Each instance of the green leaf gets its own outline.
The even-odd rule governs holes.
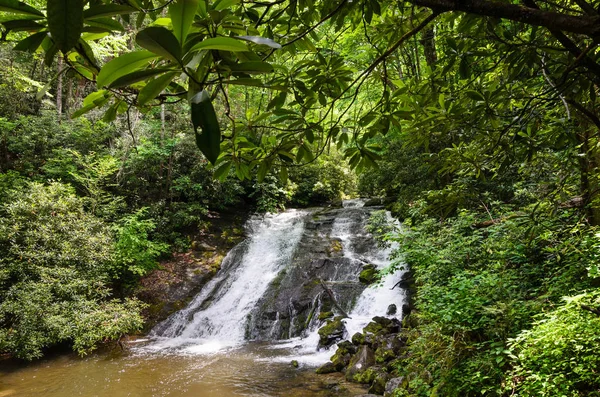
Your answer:
[[[269,167],[266,161],[263,161],[260,165],[257,172],[257,179],[259,183],[263,181],[269,169]]]
[[[138,33],[136,37],[136,41],[140,46],[166,58],[179,63],[181,62],[181,46],[176,38],[170,30],[162,27],[153,26],[145,29]]]
[[[239,0],[218,0],[214,2],[213,9],[218,11],[223,10],[227,8],[229,8],[233,5],[237,4],[241,1]]]
[[[287,183],[288,179],[288,172],[286,167],[282,167],[280,170],[279,175],[280,180],[284,185]]]
[[[251,61],[247,62],[243,62],[229,65],[226,66],[233,72],[256,73],[271,73],[275,70],[272,65],[266,62],[258,61]]]
[[[56,44],[59,50],[65,53],[72,49],[77,43],[83,30],[83,0],[47,0],[47,11],[48,27],[53,40]]]
[[[110,18],[95,18],[97,19],[87,20],[86,24],[90,25],[93,27],[107,31],[125,31],[124,27],[117,21]],[[86,30],[86,28],[83,29]]]
[[[255,43],[256,44],[269,46],[270,47],[276,49],[282,48],[282,46],[278,43],[271,39],[258,36],[236,36],[237,38]]]
[[[42,42],[47,36],[47,32],[38,32],[20,41],[14,48],[14,50],[19,51],[27,51],[33,53],[38,49]]]
[[[192,47],[191,51],[198,50],[219,50],[226,51],[239,52],[248,51],[247,46],[242,42],[233,38],[225,37],[218,37],[214,38],[210,38],[206,39]]]
[[[229,160],[225,162],[221,163],[219,167],[218,168],[214,170],[213,177],[221,181],[224,181],[227,177],[231,168],[232,164]]]
[[[84,11],[83,15],[86,20],[90,19],[94,19],[113,16],[117,15],[128,14],[136,11],[136,9],[132,7],[124,5],[112,4],[102,4],[100,5],[95,5]]]
[[[149,82],[145,87],[141,89],[138,95],[138,104],[142,106],[146,104],[152,100],[162,92],[169,84],[178,72],[171,72],[163,75]]]
[[[192,116],[192,122],[195,130],[196,142],[197,146],[209,161],[214,165],[220,153],[220,143],[221,135],[220,128],[216,114],[208,93],[205,89],[194,95],[190,100]],[[201,133],[198,131],[200,127]]]
[[[145,66],[152,60],[157,58],[158,56],[148,51],[136,51],[138,52],[127,53],[119,57],[114,59],[103,66],[97,78],[97,86],[102,87],[108,85],[117,79],[121,77]]]
[[[472,90],[469,90],[464,93],[471,99],[477,101],[485,101],[485,100],[484,96],[480,93],[476,91]]]
[[[199,0],[175,0],[169,7],[169,14],[171,18],[174,34],[180,44],[184,43],[195,16],[199,4]]]
[[[29,15],[42,18],[45,16],[41,11],[22,2],[15,0],[0,0],[0,11],[4,11],[12,13]]]
[[[7,31],[12,31],[16,32],[21,31],[38,31],[45,26],[33,20],[25,19],[18,19],[16,20],[5,21],[1,23],[5,27]]]
[[[171,69],[151,68],[151,69],[138,70],[120,77],[114,81],[109,85],[109,88],[118,88],[130,85],[156,76],[172,70]]]

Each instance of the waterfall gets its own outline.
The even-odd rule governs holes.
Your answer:
[[[318,318],[321,312],[335,311],[338,303],[351,317],[344,320],[350,336],[359,331],[376,315],[385,316],[389,304],[395,304],[400,311],[405,298],[400,288],[393,288],[401,277],[400,273],[386,276],[379,287],[367,287],[358,281],[358,276],[364,265],[369,264],[381,269],[389,265],[389,255],[393,247],[380,249],[365,228],[373,208],[363,208],[364,200],[346,200],[343,208],[333,209],[289,210],[279,214],[251,219],[248,224],[249,238],[227,254],[218,273],[186,307],[155,327],[150,336],[156,339],[149,349],[175,349],[193,353],[206,353],[240,345],[249,340],[269,341],[272,348],[293,348],[296,353],[306,356],[316,352],[318,329],[324,322]],[[289,342],[276,344],[275,340]]]
[[[247,316],[281,269],[288,263],[301,236],[304,226],[304,212],[292,210],[283,213],[250,220],[249,227],[251,236],[249,240],[233,249],[223,261],[222,269],[203,289],[186,308],[172,316],[153,330],[150,336],[170,338],[160,347],[171,347],[189,345],[188,350],[211,351],[238,345],[244,341],[245,321]]]

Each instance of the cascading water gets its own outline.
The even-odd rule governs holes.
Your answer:
[[[185,308],[158,325],[150,335],[157,340],[146,348],[156,350],[170,348],[195,353],[207,353],[242,344],[248,340],[269,341],[269,348],[289,349],[283,361],[292,357],[302,362],[317,363],[332,353],[315,354],[319,337],[317,331],[322,322],[319,314],[329,311],[347,313],[350,318],[344,319],[349,336],[359,331],[376,315],[384,316],[390,304],[395,304],[400,310],[405,298],[400,288],[393,288],[401,277],[400,272],[386,277],[380,287],[366,287],[358,281],[358,276],[364,265],[371,264],[380,269],[388,265],[391,248],[381,250],[364,228],[373,209],[363,207],[364,200],[347,200],[341,209],[316,209],[304,211],[293,210],[249,221],[249,239],[232,250],[224,260],[220,271]],[[401,311],[394,316],[400,317]]]
[[[292,210],[276,215],[270,215],[260,219],[251,219],[249,226],[251,236],[249,240],[233,249],[223,261],[222,269],[215,278],[208,283],[186,308],[172,316],[153,330],[151,336],[166,338],[154,346],[159,348],[186,346],[188,351],[207,352],[219,350],[223,348],[238,345],[244,341],[245,327],[245,319],[277,274],[289,261],[301,237],[304,226],[304,212]]]

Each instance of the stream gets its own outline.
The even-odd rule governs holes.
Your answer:
[[[349,338],[370,322],[373,316],[385,316],[391,303],[399,309],[392,317],[401,318],[406,291],[394,287],[403,275],[399,272],[385,277],[379,286],[367,287],[358,281],[358,275],[367,264],[380,269],[388,265],[391,248],[379,248],[364,228],[373,208],[363,208],[363,200],[347,200],[341,209],[289,210],[279,214],[253,218],[247,223],[248,238],[229,252],[217,274],[186,307],[156,326],[146,338],[133,340],[126,350],[102,351],[83,358],[72,355],[59,355],[28,364],[0,361],[0,397],[13,396],[247,396],[354,396],[366,393],[366,387],[344,381],[343,374],[316,375],[315,368],[329,360],[336,347],[317,349],[319,338],[318,329],[324,325],[323,313],[346,314],[344,338]]]

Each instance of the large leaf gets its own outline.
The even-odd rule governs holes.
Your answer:
[[[255,73],[272,73],[274,69],[272,65],[266,62],[258,61],[251,61],[247,62],[243,62],[235,64],[227,65],[230,70],[234,72],[242,72],[254,74]]]
[[[171,72],[158,77],[155,79],[147,83],[145,87],[141,89],[138,95],[138,104],[142,106],[146,104],[152,100],[162,92],[169,84],[178,72]]]
[[[199,43],[193,46],[191,50],[217,50],[237,52],[242,52],[248,50],[247,46],[242,42],[233,38],[225,37],[218,37],[214,38],[210,38],[206,39]]]
[[[20,41],[14,48],[14,50],[19,51],[27,51],[33,53],[38,49],[42,42],[47,36],[47,32],[38,32]]]
[[[237,36],[237,38],[255,43],[256,44],[265,45],[275,49],[278,49],[282,47],[280,44],[271,39],[258,36]]]
[[[47,11],[48,27],[52,37],[58,48],[65,53],[72,49],[77,43],[83,30],[83,0],[47,0]]]
[[[149,50],[157,54],[174,61],[180,63],[181,59],[181,47],[177,39],[172,32],[162,27],[152,26],[154,27],[149,27],[139,32],[136,37],[136,41],[140,46]]]
[[[15,20],[5,21],[1,23],[5,27],[7,31],[12,31],[16,32],[21,31],[38,31],[45,26],[33,20],[21,19]]]
[[[216,161],[220,152],[220,143],[221,135],[220,128],[216,114],[208,93],[206,90],[202,90],[193,96],[190,101],[192,116],[192,122],[195,130],[196,142],[199,149],[213,165]]]
[[[32,16],[43,18],[44,14],[39,10],[24,3],[16,0],[0,0],[0,11],[4,11],[12,13],[29,15]]]
[[[116,31],[125,31],[124,27],[117,21],[110,18],[98,18],[94,19],[88,20],[86,22],[87,25],[91,25],[91,27],[99,29],[103,29],[103,31],[109,31],[107,32]]]
[[[195,16],[199,4],[199,0],[175,0],[169,7],[169,16],[170,14],[174,34],[180,44],[184,43]]]
[[[145,66],[152,60],[157,58],[158,56],[148,51],[139,51],[137,52],[127,53],[119,57],[114,59],[103,66],[97,78],[97,83],[98,87],[102,87],[108,85],[117,79],[121,77]]]
[[[101,5],[96,5],[84,11],[84,19],[94,19],[113,16],[117,15],[128,14],[136,11],[136,9],[132,7],[124,5],[112,4],[106,4]]]
[[[150,69],[138,70],[120,77],[114,81],[109,85],[109,88],[118,88],[126,86],[151,78],[169,71],[168,69],[162,69],[152,68]]]

